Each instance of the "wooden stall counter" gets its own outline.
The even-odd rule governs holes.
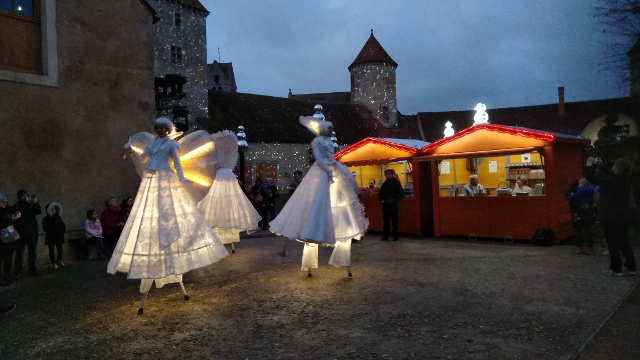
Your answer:
[[[480,196],[476,197],[439,197],[439,211],[436,217],[435,232],[436,236],[444,235],[467,236],[471,233],[484,237],[503,238],[507,236],[522,240],[530,240],[538,228],[550,228],[548,208],[546,204],[547,199],[543,196]]]
[[[410,196],[402,199],[399,205],[399,233],[410,234],[421,234],[421,225],[419,207],[419,202],[416,197]],[[382,231],[383,229],[382,206],[377,197],[362,196],[360,199],[364,206],[365,210],[365,214],[369,221],[369,230],[374,231]]]

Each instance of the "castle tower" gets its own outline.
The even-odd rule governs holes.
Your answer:
[[[349,68],[351,79],[351,103],[364,105],[368,108],[377,120],[387,127],[392,127],[397,126],[396,70],[398,64],[391,58],[373,35],[373,30],[371,30],[371,35],[358,55]]]

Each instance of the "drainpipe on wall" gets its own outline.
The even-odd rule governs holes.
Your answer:
[[[563,115],[565,114],[565,108],[564,91],[564,87],[558,87],[558,114]]]

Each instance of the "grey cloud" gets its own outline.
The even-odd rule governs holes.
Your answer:
[[[628,87],[600,69],[598,64],[607,38],[594,16],[595,1],[568,0],[564,1],[377,1],[370,0],[332,1],[290,0],[284,1],[232,0],[201,0],[211,12],[208,21],[209,62],[218,59],[217,47],[221,48],[221,60],[233,62],[239,91],[285,97],[290,87],[294,93],[349,91],[348,66],[355,58],[369,36],[369,29],[373,28],[376,37],[399,66],[397,71],[398,105],[402,113],[470,109],[479,101],[485,102],[489,108],[530,105],[556,102],[557,86],[566,86],[567,101],[574,101],[626,96]]]

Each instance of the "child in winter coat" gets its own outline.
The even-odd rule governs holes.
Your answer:
[[[98,255],[100,258],[104,255],[105,249],[104,242],[104,238],[102,234],[102,228],[100,220],[97,217],[97,212],[93,209],[87,211],[86,215],[87,217],[84,224],[85,228],[85,235],[88,243],[94,243],[97,249]]]
[[[47,215],[42,219],[42,227],[45,233],[45,245],[48,245],[49,249],[49,257],[55,270],[66,265],[62,262],[63,251],[64,235],[66,231],[66,227],[61,217],[63,212],[62,207],[59,203],[54,202],[46,205],[45,210]],[[57,257],[54,256],[54,246],[57,250]]]

